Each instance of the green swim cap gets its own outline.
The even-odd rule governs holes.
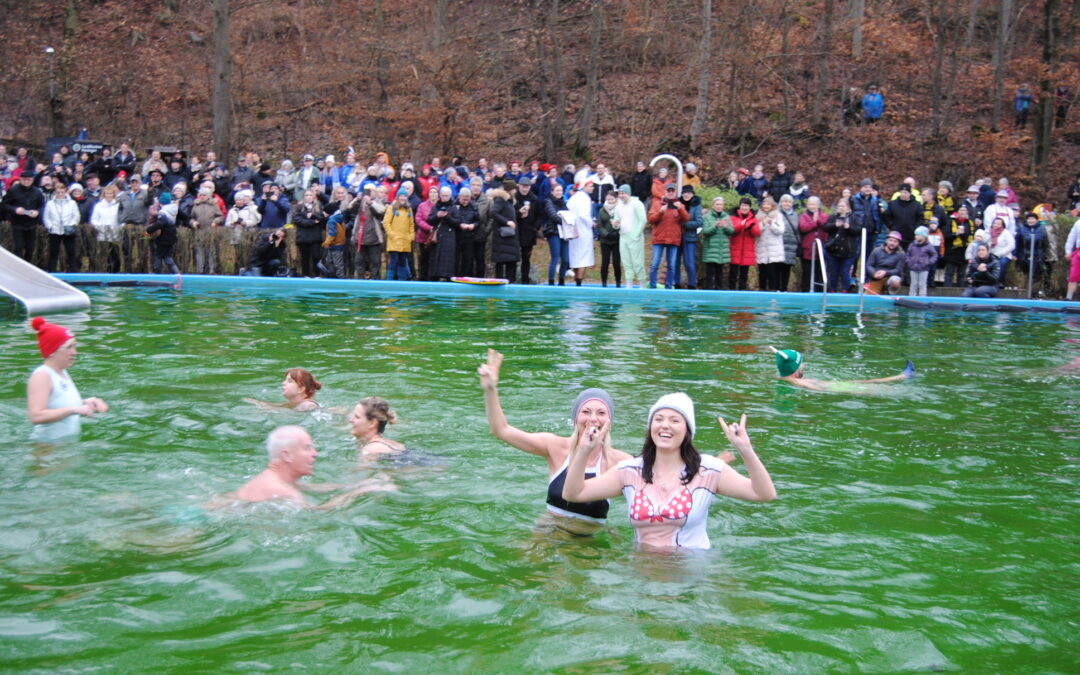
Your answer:
[[[802,355],[797,350],[778,350],[776,353],[776,363],[780,377],[785,377],[794,374],[802,364],[803,360]]]

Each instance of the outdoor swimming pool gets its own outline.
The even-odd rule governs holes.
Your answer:
[[[751,311],[657,300],[557,300],[545,303],[473,297],[427,299],[324,293],[91,289],[91,313],[50,317],[76,331],[82,344],[73,375],[84,395],[102,396],[113,410],[84,426],[80,442],[53,448],[32,446],[25,417],[25,379],[40,360],[28,323],[14,311],[0,317],[0,362],[9,380],[0,399],[5,469],[0,475],[0,669],[15,670],[190,670],[228,672],[292,669],[346,672],[902,672],[906,671],[1075,672],[1080,664],[1077,618],[1080,440],[1078,380],[1048,371],[1080,354],[1080,320],[1060,315],[769,310]],[[710,517],[711,552],[660,554],[634,551],[623,500],[616,500],[608,530],[593,539],[561,540],[531,531],[543,508],[546,464],[490,437],[475,371],[489,345],[506,353],[500,394],[512,425],[568,434],[571,400],[582,386],[604,386],[614,396],[616,447],[637,453],[644,438],[646,411],[661,393],[684,389],[697,402],[698,446],[715,452],[725,448],[715,417],[747,413],[752,438],[781,495],[771,505],[719,500]],[[336,482],[356,477],[356,449],[343,418],[267,412],[241,402],[244,396],[276,401],[284,370],[307,366],[323,381],[322,404],[347,408],[368,394],[387,397],[403,420],[387,433],[415,450],[416,462],[382,464],[402,489],[332,513],[294,513],[270,508],[201,517],[193,505],[240,485],[266,464],[262,441],[273,426],[297,421],[309,428],[320,450],[315,479]],[[890,375],[914,358],[920,377],[861,396],[810,393],[777,384],[769,344],[803,350],[811,376],[839,379]]]

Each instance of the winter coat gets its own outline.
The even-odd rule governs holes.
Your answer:
[[[241,208],[235,206],[230,209],[226,217],[226,225],[231,226],[236,226],[242,228],[248,228],[257,226],[261,219],[261,215],[255,205],[250,202]]]
[[[823,228],[828,238],[825,248],[825,252],[837,259],[847,259],[859,255],[859,249],[861,244],[862,218],[854,218],[849,214],[847,228],[840,227],[838,223],[838,215],[834,214],[828,218]]]
[[[794,265],[798,257],[798,252],[801,242],[801,233],[799,229],[799,214],[793,210],[789,213],[785,212],[781,209],[778,209],[779,217],[784,226],[783,240],[784,244],[784,263],[788,265]]]
[[[530,190],[529,194],[523,195],[519,192],[515,192],[513,196],[513,202],[516,214],[515,220],[518,225],[518,234],[520,247],[529,248],[535,246],[542,213],[542,208],[535,195]],[[527,203],[528,210],[524,211]]]
[[[997,238],[997,244],[991,244],[991,253],[1000,260],[1004,259],[1008,260],[1013,258],[1013,253],[1016,247],[1014,236],[1006,229],[1002,229]],[[992,230],[988,231],[990,235],[989,242],[993,242],[994,238]]]
[[[967,268],[966,277],[968,281],[968,285],[972,287],[981,286],[992,286],[998,283],[1000,276],[1000,263],[997,257],[991,254],[986,260],[980,260],[977,255],[972,259]],[[986,264],[986,271],[978,271],[979,265],[984,263]]]
[[[653,245],[680,245],[682,241],[683,224],[689,220],[689,214],[681,201],[676,200],[669,205],[662,199],[655,199],[648,215],[648,222],[653,225],[652,241]]]
[[[1047,231],[1043,224],[1038,222],[1033,229],[1025,223],[1018,227],[1016,238],[1017,261],[1026,272],[1029,266],[1029,252],[1033,245],[1036,255],[1035,260],[1037,265],[1045,258],[1046,252]]]
[[[597,213],[597,228],[599,232],[599,240],[601,244],[616,245],[619,241],[619,230],[613,227],[614,212],[608,212],[602,204]]]
[[[133,193],[129,190],[125,190],[123,193],[119,193],[117,198],[125,204],[125,224],[129,223],[144,227],[149,223],[149,209],[152,203],[152,199],[148,190],[143,190]]]
[[[293,194],[297,187],[298,183],[298,172],[284,169],[277,169],[274,181],[282,190],[285,195]]]
[[[331,250],[343,251],[346,247],[347,235],[347,217],[346,213],[339,210],[327,220],[325,237],[322,243],[322,247]]]
[[[386,252],[411,253],[415,234],[415,222],[413,212],[408,206],[402,207],[396,201],[386,209],[382,223],[386,236]]]
[[[295,205],[292,211],[292,221],[296,230],[296,244],[310,244],[322,241],[324,225],[327,219],[317,201],[309,208],[302,202]]]
[[[473,195],[472,202],[476,207],[478,214],[477,227],[473,234],[474,241],[487,241],[490,237],[491,232],[490,217],[490,212],[492,204],[491,200],[485,193],[481,192],[482,193]]]
[[[382,227],[382,222],[387,206],[384,202],[375,200],[362,207],[365,211],[361,214],[362,220],[356,225],[354,235],[359,246],[382,246],[385,242],[385,233]]]
[[[828,221],[828,215],[822,211],[818,211],[815,217],[811,212],[807,211],[800,215],[799,229],[802,234],[800,249],[802,259],[809,261],[816,255],[814,240],[821,240],[823,244],[828,240],[828,232],[823,228]]]
[[[785,257],[783,236],[784,230],[784,224],[779,216],[779,211],[775,208],[769,212],[759,211],[756,216],[762,232],[755,243],[755,256],[757,264],[783,263]]]
[[[883,96],[879,93],[868,93],[863,97],[862,104],[862,108],[864,112],[865,119],[870,120],[876,120],[881,118],[884,108],[884,103]]]
[[[429,276],[434,279],[453,277],[456,272],[458,224],[453,221],[450,216],[456,204],[456,200],[445,202],[441,200],[432,207],[428,217],[428,223],[433,227],[435,234],[435,249],[430,258],[429,267]],[[445,209],[446,215],[438,215]]]
[[[97,234],[97,241],[104,242],[118,242],[120,237],[120,230],[124,221],[124,204],[117,199],[110,203],[100,199],[94,206],[90,218],[90,222]]]
[[[810,196],[810,189],[807,183],[803,182],[804,183],[793,183],[789,188],[787,193],[791,195],[795,202],[796,206],[802,207]]]
[[[461,224],[479,224],[479,214],[476,203],[470,200],[469,205],[463,205],[459,202],[454,205],[447,217],[455,229],[458,245],[466,244],[470,244],[479,239],[479,227],[475,230],[465,230],[461,228]]]
[[[770,179],[767,188],[767,192],[779,203],[780,198],[787,193],[793,182],[793,174],[788,170],[783,173],[777,173]]]
[[[739,194],[752,196],[759,202],[767,190],[769,180],[763,175],[759,177],[748,176],[741,181],[736,189]]]
[[[702,242],[702,263],[726,264],[731,263],[730,238],[734,231],[728,212],[717,212],[710,208],[703,216],[703,225],[701,233]]]
[[[541,233],[545,238],[555,236],[559,233],[558,227],[562,220],[558,213],[567,210],[567,207],[565,198],[554,199],[550,197],[542,203],[542,216],[544,221],[540,229]]]
[[[851,200],[852,208],[852,215],[861,220],[861,225],[867,229],[868,235],[868,240],[872,243],[874,236],[883,229],[882,222],[882,201],[879,197],[872,195],[865,198],[861,192],[854,194]]]
[[[27,189],[19,182],[14,182],[3,196],[2,201],[2,213],[10,222],[13,230],[34,230],[41,221],[42,214],[45,204],[44,193],[33,184]],[[20,207],[25,210],[33,210],[38,211],[38,215],[34,217],[16,214],[16,210]]]
[[[867,258],[866,264],[867,276],[869,278],[873,276],[877,271],[882,270],[886,272],[885,277],[898,276],[902,274],[905,257],[905,253],[901,246],[891,253],[883,245],[874,249]]]
[[[491,251],[491,259],[493,263],[517,262],[522,257],[516,227],[511,236],[506,237],[502,236],[500,229],[515,219],[515,211],[509,195],[504,189],[494,189],[489,193],[493,201],[491,209],[492,246]]]
[[[899,232],[902,236],[902,243],[910,243],[913,239],[915,229],[923,224],[924,212],[923,205],[913,198],[906,202],[898,198],[890,201],[886,215],[891,229]]]
[[[906,254],[906,264],[909,270],[917,272],[931,270],[935,269],[939,255],[936,247],[932,245],[929,241],[921,244],[915,241],[908,248]]]
[[[191,222],[192,226],[201,229],[206,229],[215,225],[222,225],[224,218],[218,205],[212,197],[210,200],[195,203],[192,209]]]
[[[416,242],[420,244],[427,244],[434,230],[428,222],[428,217],[430,214],[434,203],[429,200],[424,200],[417,208],[415,213],[416,237]]]
[[[52,235],[74,234],[81,221],[81,215],[75,201],[68,196],[63,199],[52,198],[46,203],[43,214],[45,229]]]
[[[761,236],[762,229],[752,211],[744,215],[737,211],[730,216],[733,229],[733,234],[730,239],[731,255],[731,263],[737,265],[751,266],[756,264],[756,239]]]
[[[278,229],[284,226],[288,221],[290,206],[289,199],[280,193],[277,200],[258,198],[255,202],[262,216],[260,223],[260,227]]]
[[[944,240],[944,250],[943,259],[948,263],[959,264],[965,261],[965,252],[968,245],[972,240],[974,233],[974,224],[972,220],[958,220],[954,214],[947,226],[942,229]]]
[[[648,200],[651,195],[651,189],[653,182],[653,178],[650,172],[647,170],[636,172],[630,177],[629,184],[632,196],[636,197],[644,204]]]
[[[682,244],[695,243],[699,242],[698,235],[698,231],[702,226],[702,221],[703,217],[700,197],[695,195],[688,201],[682,201],[688,212],[688,219],[683,225]]]

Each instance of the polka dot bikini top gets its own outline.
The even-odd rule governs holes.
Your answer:
[[[643,491],[637,491],[630,509],[630,519],[639,521],[660,522],[685,519],[689,513],[692,506],[692,493],[684,486],[682,490],[669,499],[663,509],[658,509],[653,501]]]

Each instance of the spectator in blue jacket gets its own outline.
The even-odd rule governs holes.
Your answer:
[[[697,289],[696,247],[699,240],[698,233],[703,224],[703,214],[700,197],[696,196],[692,185],[683,185],[681,199],[689,214],[689,218],[683,225],[682,243],[679,249],[674,270],[676,286],[691,289]],[[685,264],[687,275],[685,286],[682,285],[681,268]]]
[[[259,228],[280,229],[288,222],[291,206],[289,200],[281,192],[281,188],[276,183],[271,182],[262,184],[262,196],[254,201],[262,217],[259,224]]]
[[[868,88],[867,94],[863,96],[862,107],[865,121],[869,124],[875,123],[882,117],[884,109],[884,99],[876,84],[871,84]]]
[[[1019,86],[1014,99],[1015,119],[1015,127],[1026,127],[1028,117],[1034,100],[1034,96],[1026,83]]]
[[[769,182],[764,173],[763,165],[755,165],[753,172],[749,175],[745,176],[736,189],[740,195],[751,196],[759,203],[768,188]],[[746,171],[740,168],[740,172]]]
[[[873,180],[865,177],[860,183],[859,192],[851,197],[852,213],[852,220],[857,222],[867,230],[868,246],[879,246],[883,244],[887,232],[882,225],[882,214],[885,209],[885,205],[875,193]]]

